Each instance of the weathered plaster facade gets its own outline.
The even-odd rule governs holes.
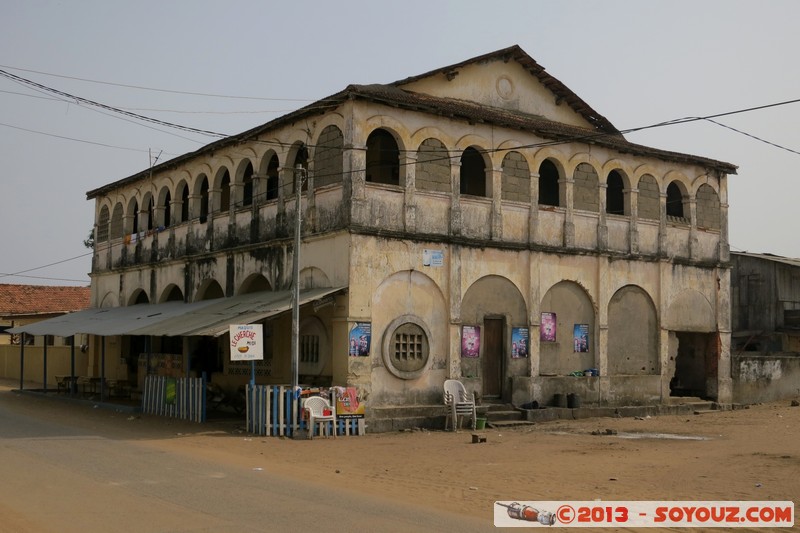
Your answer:
[[[296,166],[307,169],[308,180],[301,190],[303,241],[300,256],[303,284],[309,287],[350,287],[331,306],[303,311],[307,334],[325,337],[313,374],[332,384],[358,386],[367,396],[370,408],[439,404],[444,379],[459,378],[478,393],[521,404],[534,399],[547,404],[555,393],[578,392],[591,404],[655,403],[681,391],[676,383],[693,382],[682,390],[730,402],[730,303],[727,228],[727,175],[736,171],[732,164],[630,144],[604,119],[518,48],[514,47],[386,86],[349,86],[345,91],[265,125],[207,147],[88,193],[96,202],[96,245],[92,277],[93,305],[106,307],[181,298],[187,302],[262,290],[284,290],[290,288]],[[264,381],[287,382],[289,322],[280,318],[271,321],[274,359]],[[369,357],[348,356],[348,331],[359,322],[371,322],[372,342]],[[479,357],[461,357],[461,327],[481,327]],[[529,329],[528,357],[512,357],[512,327]],[[539,342],[542,312],[557,314],[557,341]],[[573,326],[589,327],[587,351],[575,351]],[[572,377],[569,373],[597,367],[599,377]],[[407,337],[425,348],[404,351]],[[427,261],[432,250],[442,263]]]

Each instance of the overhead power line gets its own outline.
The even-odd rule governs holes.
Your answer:
[[[310,99],[288,98],[278,98],[247,96],[231,95],[174,90],[141,86],[76,77],[49,73],[30,69],[26,69],[4,65],[0,65],[0,67],[17,71],[34,73],[42,75],[91,83],[149,91],[166,93],[207,97],[230,99],[272,101],[303,102],[310,102],[315,101]]]
[[[81,280],[66,278],[39,276],[24,275],[14,274],[0,273],[0,277],[4,277],[7,276],[34,279],[53,281],[72,282],[85,284],[91,281],[87,279]]]
[[[203,135],[222,138],[229,136],[226,134],[177,124],[149,117],[104,104],[78,96],[67,93],[15,75],[4,70],[0,69],[0,75],[18,83],[67,98],[74,101],[79,104],[83,104],[103,109],[143,121],[174,128]]]
[[[707,121],[747,136],[763,143],[800,155],[800,151],[796,151],[765,140],[753,135],[723,124],[712,119],[726,116],[798,103],[800,99],[794,99],[775,103],[704,116],[684,117],[645,126],[626,129],[619,132],[623,134],[635,132],[654,128],[700,121]],[[598,132],[589,134],[502,149],[485,150],[489,152],[511,151],[527,148],[533,148],[575,142],[583,142],[599,137],[613,135],[608,133]],[[15,276],[92,255],[94,251],[81,255],[45,265],[24,270],[14,273],[0,273],[0,277]],[[29,81],[0,70],[0,75],[21,80],[34,86],[72,98],[79,98]],[[448,154],[436,159],[428,160],[428,162],[438,160],[449,160],[457,157],[445,149],[441,153]],[[205,131],[159,121],[165,125],[196,132]],[[255,202],[268,193],[262,193],[253,196],[251,201]],[[36,133],[43,133],[4,124],[1,125]],[[100,104],[91,103],[117,112],[121,110]],[[293,181],[284,182],[283,187],[294,187]],[[347,172],[347,174],[364,171],[366,169],[354,169]],[[241,207],[243,205],[238,203],[231,208]],[[113,245],[109,243],[103,248],[106,249]],[[66,137],[61,137],[70,140],[80,140]],[[142,116],[130,114],[137,118]],[[81,98],[81,101],[92,102]],[[401,166],[411,163],[400,163]],[[152,122],[155,120],[144,117]],[[317,178],[325,177],[318,174]],[[103,144],[84,141],[93,144]],[[223,134],[213,134],[218,136]]]

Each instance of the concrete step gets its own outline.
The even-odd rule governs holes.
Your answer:
[[[520,411],[514,410],[505,410],[503,411],[489,411],[484,415],[490,423],[498,422],[503,421],[516,421],[525,419],[525,416]]]
[[[487,421],[487,427],[495,429],[500,429],[512,427],[529,426],[536,425],[535,422],[520,419],[518,420],[493,420]]]

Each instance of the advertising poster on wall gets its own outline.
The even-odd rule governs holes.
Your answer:
[[[231,361],[248,361],[263,360],[263,329],[262,324],[248,324],[244,325],[230,325],[229,331],[230,337],[230,345]]]
[[[523,358],[528,357],[528,347],[529,331],[527,327],[514,327],[512,330],[512,343],[511,358]]]
[[[480,346],[480,326],[466,326],[462,326],[461,357],[475,358],[479,356]]]
[[[336,393],[336,414],[337,418],[346,419],[353,419],[364,418],[365,414],[365,402],[359,396],[356,387],[338,387]]]
[[[371,322],[357,322],[350,331],[349,338],[349,355],[355,357],[364,357],[369,356],[371,340]]]
[[[550,312],[541,312],[540,341],[545,342],[556,342],[556,327],[557,323],[556,318],[556,313]]]
[[[589,324],[574,324],[574,352],[589,352]]]

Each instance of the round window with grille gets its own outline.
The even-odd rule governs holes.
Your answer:
[[[397,377],[404,379],[414,379],[420,376],[428,366],[430,349],[429,344],[430,333],[426,325],[416,316],[405,315],[393,321],[387,328],[384,334],[383,345],[383,360],[388,370]]]

